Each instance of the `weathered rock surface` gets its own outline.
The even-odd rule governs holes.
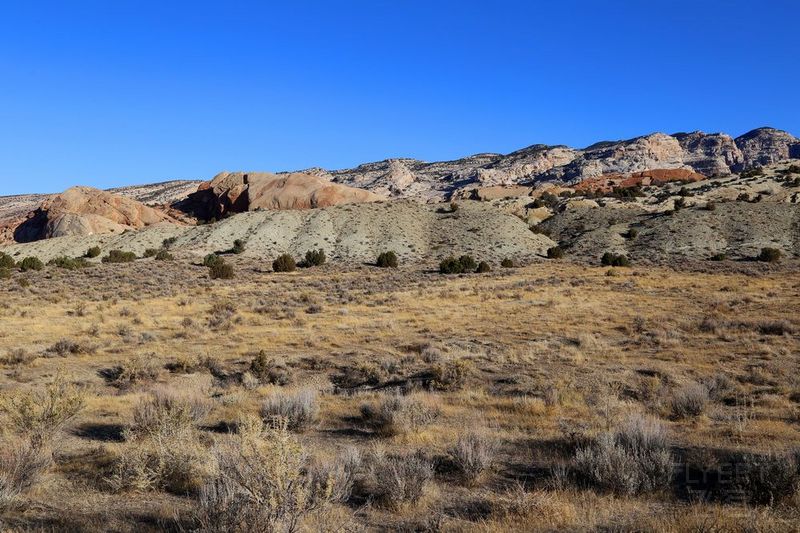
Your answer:
[[[88,187],[73,187],[62,193],[48,199],[22,223],[14,230],[14,239],[18,242],[26,242],[55,237],[74,235],[80,236],[110,233],[120,233],[129,229],[139,229],[157,223],[174,221],[162,211],[147,206],[140,202],[120,195]]]
[[[203,219],[219,218],[229,214],[266,209],[304,209],[325,207],[346,204],[381,201],[384,197],[369,191],[332,183],[319,176],[303,173],[276,174],[262,173],[223,172],[214,177],[211,181],[201,184],[196,193],[192,194],[182,207]]]
[[[699,173],[709,176],[728,174],[732,169],[737,168],[744,164],[744,156],[732,137],[724,133],[707,134],[698,131],[690,133],[678,133],[673,135],[679,142],[684,152],[683,162]]]
[[[744,168],[769,165],[785,159],[800,158],[800,140],[787,132],[767,127],[763,127],[751,131],[739,137],[735,141],[742,153],[744,159],[743,164]]]

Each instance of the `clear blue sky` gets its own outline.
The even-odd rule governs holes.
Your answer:
[[[117,0],[54,2],[34,1],[2,2],[0,33],[0,194],[59,191],[75,183],[103,187],[183,178],[208,178],[221,170],[286,170],[317,166],[339,168],[399,155],[437,161],[485,151],[507,152],[535,143],[583,146],[604,139],[626,138],[654,131],[722,130],[735,135],[766,124],[800,134],[800,2],[795,0],[751,2],[742,0],[547,2],[401,1],[193,2]]]

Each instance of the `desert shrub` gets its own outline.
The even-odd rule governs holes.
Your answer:
[[[203,266],[210,268],[219,263],[224,262],[223,258],[217,255],[212,253],[205,256],[203,262]]]
[[[211,404],[204,398],[198,394],[180,394],[160,387],[151,392],[149,396],[138,403],[135,407],[133,413],[133,421],[126,433],[126,440],[138,440],[149,437],[155,437],[162,439],[177,437],[188,434],[194,429],[194,425],[205,417],[211,411]]]
[[[792,452],[757,454],[751,453],[745,454],[735,461],[733,486],[735,490],[744,495],[749,504],[774,505],[797,496],[797,491],[800,486],[800,449]]]
[[[162,248],[164,249],[168,249],[170,248],[176,243],[178,238],[175,236],[164,239],[162,242]]]
[[[47,353],[53,353],[63,357],[67,355],[75,355],[92,351],[92,348],[72,340],[66,339],[61,339],[47,349]]]
[[[15,267],[15,262],[13,258],[9,255],[0,251],[0,269],[10,269]]]
[[[456,258],[452,256],[447,258],[440,263],[440,273],[445,274],[460,274],[475,271],[478,265],[472,257],[468,255],[463,255],[456,259]]]
[[[0,404],[0,408],[7,416],[8,423],[18,434],[25,435],[34,446],[42,446],[46,444],[71,420],[81,411],[85,404],[85,393],[83,389],[69,383],[61,375],[57,375],[53,382],[43,388],[30,390],[23,393],[6,398]]]
[[[36,257],[26,257],[19,263],[19,267],[21,271],[25,272],[30,270],[39,271],[43,269],[44,265],[41,260]]]
[[[0,279],[8,279],[12,277],[12,273],[10,269],[6,268],[0,268]]]
[[[468,484],[472,485],[488,470],[492,467],[495,459],[496,449],[496,444],[494,440],[478,433],[470,432],[460,437],[448,451],[449,456],[463,480]]]
[[[559,246],[555,246],[547,249],[547,257],[551,259],[559,259],[564,257],[564,253],[563,249]]]
[[[366,482],[367,490],[374,499],[383,506],[390,509],[400,509],[406,504],[417,501],[423,496],[425,487],[433,477],[434,471],[432,463],[420,452],[401,455],[388,455],[377,449],[366,461]]]
[[[704,210],[709,211],[713,211],[716,209],[716,205],[714,202],[710,201],[708,201],[703,208]]]
[[[71,258],[66,256],[62,256],[49,260],[48,265],[69,270],[74,270],[86,267],[90,264],[83,258]]]
[[[361,406],[361,417],[364,425],[382,436],[392,436],[412,432],[435,421],[440,415],[439,408],[431,406],[418,395],[401,396],[396,394],[385,397],[377,403],[368,403]]]
[[[459,390],[463,388],[472,370],[472,366],[469,361],[462,359],[455,359],[442,362],[436,365],[431,368],[431,381],[433,386],[441,390],[452,391]]]
[[[797,329],[792,323],[784,319],[778,320],[765,320],[755,321],[752,325],[757,331],[763,335],[775,335],[780,336],[788,334],[791,335],[795,333]]]
[[[146,258],[150,258],[156,256],[160,250],[156,248],[147,248],[144,252],[142,256],[142,257]]]
[[[628,257],[623,254],[616,254],[609,252],[605,252],[601,259],[601,264],[605,266],[630,267],[630,261]]]
[[[227,263],[220,259],[219,261],[214,263],[209,269],[209,277],[212,279],[230,279],[234,278],[235,273],[234,272],[233,266]]]
[[[670,402],[671,413],[677,418],[688,418],[700,416],[705,410],[709,399],[708,389],[704,386],[697,383],[690,383],[676,390],[673,395]]]
[[[158,261],[170,261],[174,260],[174,256],[165,249],[161,249],[155,254],[154,259]]]
[[[86,251],[85,256],[87,258],[95,258],[100,256],[101,252],[101,248],[98,246],[93,246]]]
[[[107,256],[103,257],[102,262],[105,263],[123,263],[132,262],[137,259],[136,254],[132,252],[124,252],[120,250],[111,250]]]
[[[501,267],[504,268],[512,268],[515,266],[513,260],[508,258],[506,258],[501,261]]]
[[[475,272],[478,273],[487,273],[491,271],[491,267],[488,262],[485,261],[481,261],[476,268]]]
[[[623,236],[627,239],[631,240],[635,239],[638,235],[639,234],[638,230],[634,228],[630,228]]]
[[[234,254],[241,254],[245,252],[245,243],[244,241],[240,239],[235,239],[237,240],[234,240],[233,246],[230,251]]]
[[[52,453],[24,439],[4,439],[0,444],[0,513],[7,511],[15,505],[19,497],[31,489],[52,462]]]
[[[663,490],[670,485],[673,473],[673,458],[670,452],[666,431],[658,420],[639,416],[632,416],[613,432],[602,434],[593,444],[577,450],[574,461],[575,469],[585,482],[600,489],[620,494],[630,495]]]
[[[326,261],[326,257],[325,253],[323,249],[315,250],[310,250],[306,252],[305,257],[303,264],[304,267],[308,267],[319,266],[323,265]]]
[[[767,247],[762,248],[758,257],[758,260],[764,262],[776,262],[780,260],[782,254],[780,250],[775,248]]]
[[[266,429],[263,435],[237,435],[229,442],[217,446],[214,451],[219,472],[203,486],[199,494],[197,520],[201,531],[223,532],[232,531],[278,532],[301,531],[303,520],[317,511],[324,509],[336,492],[333,478],[321,480],[309,474],[307,454],[302,446],[284,426]]]
[[[250,371],[254,377],[262,383],[269,384],[274,384],[282,386],[289,384],[291,381],[291,371],[284,363],[278,363],[275,359],[270,357],[262,350],[252,360],[250,366]]]
[[[124,388],[149,383],[157,380],[161,372],[161,368],[157,363],[154,356],[152,355],[140,355],[126,359],[122,364],[110,371],[108,376],[111,382],[116,386]]]
[[[723,252],[721,252],[713,255],[708,259],[711,261],[723,261],[727,260],[727,254]]]
[[[292,431],[304,431],[311,428],[316,424],[319,412],[317,393],[310,389],[304,389],[294,393],[276,392],[267,397],[261,405],[261,415],[265,422],[273,425],[279,421],[284,420],[288,429]]]
[[[294,259],[291,255],[287,254],[282,254],[277,258],[273,261],[272,266],[274,272],[293,272],[296,268],[296,264]]]
[[[679,210],[685,207],[686,205],[686,201],[684,197],[680,197],[676,199],[675,199],[673,203],[673,209],[675,210]]]
[[[378,255],[376,263],[377,266],[383,268],[398,268],[398,258],[395,252],[392,251],[382,252],[382,253]]]

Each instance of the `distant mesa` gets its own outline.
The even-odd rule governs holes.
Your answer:
[[[232,172],[223,172],[199,186],[198,191],[190,195],[186,200],[174,206],[203,220],[223,217],[229,214],[266,209],[284,210],[318,208],[347,204],[382,201],[385,197],[366,190],[333,183],[320,176],[302,173],[277,174],[258,172],[254,173]]]
[[[14,229],[14,240],[18,242],[28,242],[62,236],[80,236],[109,233],[121,233],[126,230],[133,230],[164,222],[175,222],[172,218],[160,210],[148,206],[136,200],[109,192],[88,187],[76,186],[47,199],[20,224]]]

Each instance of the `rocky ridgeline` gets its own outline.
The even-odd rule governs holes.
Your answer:
[[[375,191],[390,197],[402,197],[429,200],[439,200],[450,197],[454,192],[468,188],[498,186],[533,185],[544,180],[571,184],[605,175],[624,175],[659,169],[682,169],[710,176],[737,173],[750,167],[768,165],[785,159],[800,158],[800,140],[786,132],[771,128],[760,128],[735,138],[723,133],[708,134],[701,132],[668,134],[656,133],[629,140],[597,143],[581,150],[563,146],[534,145],[508,154],[480,154],[452,161],[428,163],[412,159],[393,159],[361,165],[352,169],[331,171],[312,169],[316,175],[334,182]]]

